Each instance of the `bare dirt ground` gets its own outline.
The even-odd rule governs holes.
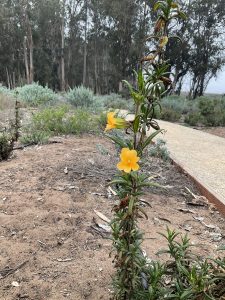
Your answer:
[[[211,134],[216,135],[220,137],[225,138],[225,127],[213,127],[209,128],[206,128],[202,130],[206,132],[207,132]]]
[[[57,138],[61,143],[30,147],[23,150],[17,150],[9,161],[0,163],[0,281],[0,300],[43,300],[47,299],[56,300],[68,299],[75,300],[88,299],[92,300],[99,299],[108,300],[110,296],[110,284],[113,271],[112,260],[109,256],[111,245],[108,235],[101,231],[96,230],[93,218],[99,223],[105,223],[95,215],[94,209],[112,218],[112,208],[117,198],[109,193],[106,186],[114,174],[117,159],[113,145],[103,138],[88,135],[81,138],[74,137],[62,138]],[[166,190],[157,189],[147,190],[143,199],[151,204],[151,208],[146,206],[146,211],[149,216],[148,220],[140,220],[140,226],[145,232],[146,239],[142,247],[150,258],[156,258],[155,253],[164,246],[165,242],[158,232],[165,232],[166,226],[189,234],[193,244],[200,244],[196,251],[203,256],[216,255],[216,246],[224,244],[225,223],[223,217],[211,206],[204,201],[196,202],[186,188],[197,194],[197,190],[185,175],[180,174],[174,166],[156,159],[149,158],[145,168],[151,178],[166,186]]]

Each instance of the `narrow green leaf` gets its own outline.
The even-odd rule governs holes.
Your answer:
[[[134,133],[137,133],[139,129],[140,121],[140,115],[136,116],[136,117],[134,121],[133,126]]]
[[[120,139],[122,138],[112,136],[110,135],[106,135],[107,137],[113,141],[122,148],[126,148],[127,146],[127,144],[123,141],[125,140]]]
[[[164,132],[163,131],[161,128],[160,130],[158,130],[153,133],[147,138],[142,147],[142,151],[143,150],[152,142],[153,138],[159,134],[160,132]]]
[[[179,11],[178,16],[183,19],[186,20],[187,18],[186,14],[181,11]]]
[[[126,80],[121,81],[127,86],[131,94],[134,90],[133,87],[127,80]]]

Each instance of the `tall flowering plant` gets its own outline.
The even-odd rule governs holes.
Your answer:
[[[140,202],[140,196],[143,192],[144,187],[154,185],[148,180],[149,175],[145,174],[142,170],[142,159],[148,146],[157,135],[162,131],[154,117],[156,108],[160,106],[160,100],[167,91],[171,84],[170,75],[168,72],[168,62],[164,60],[164,51],[170,37],[168,33],[170,23],[185,15],[180,10],[178,4],[171,0],[156,1],[154,8],[158,15],[153,35],[147,39],[154,39],[156,47],[146,56],[141,59],[140,68],[136,73],[137,83],[137,88],[135,88],[126,81],[123,82],[128,86],[130,93],[135,105],[135,114],[132,122],[124,119],[116,117],[116,113],[112,112],[108,113],[107,118],[107,125],[105,131],[109,131],[115,129],[126,129],[129,138],[119,138],[118,136],[108,135],[121,149],[120,160],[117,165],[119,172],[115,177],[111,183],[117,186],[117,192],[119,200],[119,204],[114,206],[114,218],[111,224],[113,237],[114,263],[117,270],[114,280],[114,299],[122,300],[143,299],[148,299],[149,282],[146,259],[143,255],[141,248],[141,244],[143,240],[143,236],[138,227],[138,219],[143,216],[147,218],[147,215]],[[150,129],[154,129],[153,133]]]

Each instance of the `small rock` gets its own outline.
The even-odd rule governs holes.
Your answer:
[[[209,235],[212,239],[214,241],[221,241],[222,240],[222,236],[221,233],[210,233]]]
[[[14,281],[10,284],[14,287],[19,287],[20,285],[18,282]]]

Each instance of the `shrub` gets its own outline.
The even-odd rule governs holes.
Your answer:
[[[85,111],[81,109],[76,109],[71,117],[70,115],[66,121],[65,132],[68,134],[81,134],[96,131],[97,129],[97,122],[93,116],[87,111]]]
[[[157,157],[163,159],[164,161],[168,161],[170,159],[169,154],[169,152],[166,146],[166,142],[165,141],[161,139],[157,139],[156,143],[151,145],[150,149],[149,147],[149,152],[148,152],[150,156]]]
[[[56,135],[65,132],[65,122],[66,114],[68,111],[68,107],[66,106],[62,106],[60,107],[53,107],[47,108],[37,113],[33,116],[33,120],[32,120],[34,128],[35,128],[42,131],[46,131],[52,134]]]
[[[20,141],[22,144],[29,145],[39,145],[48,143],[49,137],[50,139],[50,135],[48,132],[36,129],[37,128],[28,127],[30,128],[26,128],[24,133],[22,137],[21,136]]]
[[[185,97],[173,95],[174,96],[169,96],[162,99],[161,104],[164,110],[165,108],[173,110],[181,114],[185,114],[189,112],[191,108],[191,103]]]
[[[90,107],[93,103],[94,99],[94,95],[91,89],[87,88],[83,86],[80,86],[73,89],[72,89],[66,94],[66,98],[69,100],[71,104],[77,107]]]
[[[103,129],[101,130],[105,129],[107,122],[107,113],[105,112],[101,112],[98,117],[97,120],[97,122],[100,127],[100,129]]]
[[[202,123],[204,123],[204,119],[200,113],[198,112],[191,112],[193,113],[189,113],[185,118],[184,122],[190,125],[190,126],[194,126],[198,125]]]
[[[179,121],[181,117],[181,113],[174,110],[170,108],[163,108],[161,114],[161,119],[164,120],[168,121],[175,122]]]
[[[120,109],[129,110],[131,107],[131,102],[128,100],[124,98],[120,95],[118,94],[112,93],[109,95],[105,95],[101,97],[101,101],[104,103],[104,107],[107,109]]]
[[[4,86],[0,86],[0,94],[11,95],[12,94],[11,90]]]
[[[23,134],[20,140],[23,144],[43,144],[47,143],[50,137],[55,135],[66,134],[81,134],[90,132],[97,131],[97,118],[93,116],[90,112],[79,109],[77,109],[72,112],[69,111],[69,107],[64,105],[65,106],[46,108],[39,112],[34,114],[30,125],[24,129]]]
[[[13,139],[11,135],[4,133],[0,133],[0,161],[5,160],[7,160],[10,156],[13,150]]]
[[[225,123],[225,102],[223,98],[215,98],[199,97],[198,100],[198,106],[201,114],[204,118],[203,120],[203,124],[207,126],[223,126]]]
[[[43,87],[37,83],[35,83],[28,85],[24,85],[23,87],[19,87],[14,90],[14,95],[17,95],[19,99],[20,100],[31,106],[35,106],[35,107],[41,104],[45,104],[56,101],[57,99],[57,95],[50,89],[46,87]]]
[[[146,269],[145,277],[148,284],[146,293],[143,297],[137,299],[149,299],[153,300],[170,299],[181,299],[185,300],[202,299],[224,299],[225,289],[225,258],[209,259],[201,259],[194,254],[190,249],[194,246],[190,244],[190,239],[185,235],[178,239],[179,234],[172,230],[167,229],[167,235],[160,234],[167,239],[168,247],[158,252],[158,255],[165,254],[169,255],[170,259],[164,263],[157,261],[151,261]]]
[[[14,107],[15,103],[14,99],[13,101],[13,96],[11,91],[5,87],[4,86],[0,86],[0,110],[9,109]]]

